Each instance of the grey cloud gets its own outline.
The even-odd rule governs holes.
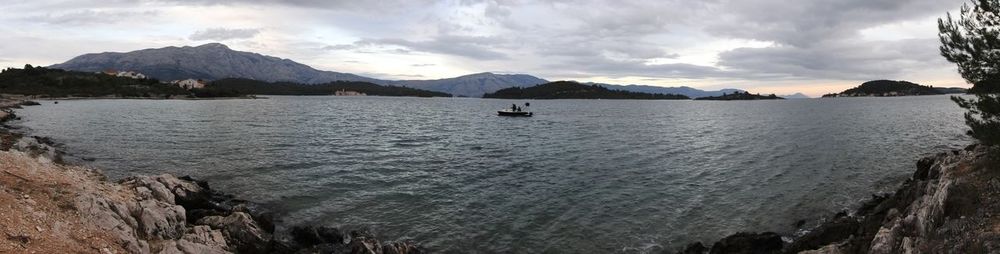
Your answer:
[[[364,39],[356,42],[351,46],[358,48],[376,46],[397,46],[413,51],[445,54],[458,56],[480,60],[493,60],[508,59],[507,55],[498,51],[495,48],[505,43],[504,39],[493,37],[467,36],[461,36],[445,35],[436,37],[430,40],[416,41],[395,38],[375,39]],[[345,45],[340,48],[348,48]]]
[[[324,50],[348,50],[355,49],[359,46],[352,44],[340,44],[336,45],[328,45],[321,48]]]
[[[216,28],[210,28],[212,29],[201,30],[197,31],[188,37],[191,40],[197,41],[208,40],[221,40],[242,39],[251,38],[255,36],[260,33],[260,29],[238,29]]]
[[[536,45],[536,52],[544,56],[587,56],[608,53],[616,55],[620,55],[625,58],[641,60],[659,58],[677,58],[679,55],[675,53],[668,53],[666,50],[655,44],[637,41],[631,41],[625,38],[595,38],[579,37],[581,38],[563,39],[556,38],[539,41]]]
[[[800,47],[824,41],[856,36],[859,30],[884,24],[943,14],[945,11],[959,7],[966,0],[844,0],[840,1],[808,0],[791,2],[780,0],[763,0],[751,1],[729,0],[717,3],[718,12],[714,18],[704,20],[707,25],[706,31],[721,36],[769,41]]]
[[[631,76],[665,78],[676,78],[697,79],[729,75],[716,67],[680,63],[672,64],[662,64],[652,65],[640,60],[617,60],[611,59],[601,56],[592,56],[588,57],[580,57],[562,58],[543,65],[546,70],[558,70],[547,74],[556,76],[579,77],[585,77],[602,76],[616,78]]]
[[[413,64],[410,66],[415,67],[425,67],[434,66],[437,64]]]
[[[432,0],[390,0],[368,1],[346,0],[146,0],[146,2],[181,5],[244,5],[248,4],[255,5],[288,6],[316,9],[353,11],[374,12],[400,11],[412,8],[427,6],[436,3]]]
[[[602,76],[611,77],[640,76],[656,78],[720,78],[765,80],[786,79],[862,79],[901,75],[949,66],[937,55],[936,38],[932,33],[914,40],[866,41],[858,32],[863,29],[904,21],[926,20],[957,8],[967,0],[709,0],[699,1],[677,0],[635,1],[601,0],[561,0],[539,1],[499,0],[461,0],[457,1],[405,0],[370,1],[342,0],[327,1],[319,0],[142,0],[138,2],[121,0],[83,0],[66,2],[13,3],[9,10],[20,13],[7,19],[28,17],[44,24],[96,24],[129,20],[135,15],[163,15],[133,11],[174,6],[217,6],[288,7],[294,10],[267,13],[315,14],[301,20],[302,27],[331,27],[360,39],[350,44],[326,45],[321,43],[293,46],[307,52],[294,57],[311,57],[321,50],[390,54],[437,54],[457,57],[449,60],[466,69],[518,68],[522,71],[550,76]],[[694,45],[716,42],[723,39],[749,39],[775,43],[773,47],[736,49],[720,54],[716,67],[685,64],[648,65],[650,59],[676,58]],[[253,37],[261,32],[254,29],[230,29],[216,28],[197,32],[188,37],[192,40],[222,40]],[[272,43],[285,46],[308,36],[295,29],[287,29],[285,41]]]
[[[68,12],[55,14],[51,13],[44,15],[33,16],[23,19],[32,22],[40,22],[55,25],[82,25],[105,24],[114,24],[128,21],[130,19],[156,16],[161,14],[157,11],[109,11],[87,10]]]
[[[929,68],[946,68],[949,64],[938,56],[936,39],[912,39],[908,40],[874,42],[832,41],[807,47],[781,46],[766,48],[741,48],[720,54],[719,65],[746,74],[740,76],[748,78],[798,78],[821,79],[876,79],[893,77]]]

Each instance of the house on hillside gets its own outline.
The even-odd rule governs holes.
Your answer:
[[[145,79],[148,77],[147,76],[141,73],[132,71],[124,71],[122,72],[118,72],[115,76],[121,77],[125,77],[135,79]]]
[[[112,76],[121,77],[125,77],[135,79],[145,79],[148,77],[147,76],[141,73],[132,71],[119,71],[112,69],[108,69],[98,73],[101,73]]]
[[[337,96],[366,96],[366,94],[361,92],[344,90],[337,90],[339,91],[335,91],[334,95]]]
[[[182,88],[190,90],[190,89],[203,88],[207,85],[205,81],[200,79],[187,79],[183,80],[177,80],[170,82],[170,83],[178,86]]]

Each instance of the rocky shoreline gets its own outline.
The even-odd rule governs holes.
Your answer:
[[[758,233],[738,233],[727,237],[709,246],[698,243],[692,243],[678,253],[688,254],[703,253],[800,253],[819,254],[890,253],[1000,253],[1000,166],[998,148],[979,145],[970,145],[964,149],[938,154],[920,159],[912,176],[893,193],[873,197],[852,213],[842,212],[801,236],[790,242],[783,241],[781,235],[772,232]]]
[[[99,170],[62,164],[62,155],[47,138],[25,135],[2,122],[18,118],[11,109],[35,104],[24,100],[0,99],[0,171],[0,218],[6,218],[0,225],[0,252],[30,253],[305,253],[411,254],[428,252],[412,241],[384,242],[368,231],[342,231],[336,228],[311,226],[284,226],[288,230],[276,231],[279,223],[271,213],[253,203],[211,189],[207,183],[187,177],[176,177],[169,174],[131,177],[115,182],[109,181]]]

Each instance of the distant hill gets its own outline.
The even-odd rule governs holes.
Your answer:
[[[165,81],[187,79],[216,80],[230,78],[241,78],[271,82],[290,82],[302,84],[321,84],[337,81],[359,81],[382,85],[402,86],[469,97],[480,97],[484,94],[512,87],[527,87],[547,83],[547,80],[526,74],[497,74],[488,72],[435,80],[386,80],[339,72],[318,70],[306,65],[291,60],[249,52],[237,51],[217,42],[197,46],[169,47],[139,50],[128,52],[112,52],[85,54],[50,67],[75,71],[96,72],[107,70],[134,71]],[[688,87],[661,87],[655,86],[598,84],[610,89],[653,94],[679,94],[694,98],[712,96],[743,91],[736,89],[724,89],[717,91],[706,91]]]
[[[723,101],[742,100],[780,100],[785,99],[772,94],[769,95],[751,94],[748,92],[738,92],[737,93],[727,94],[718,96],[704,97],[694,99],[696,100],[719,100]]]
[[[796,94],[786,95],[777,95],[780,97],[787,99],[807,99],[812,98],[802,93],[794,93]]]
[[[235,51],[220,43],[211,43],[195,47],[170,47],[140,50],[124,53],[107,52],[81,55],[63,63],[50,66],[54,68],[79,71],[96,72],[110,69],[126,71],[136,71],[158,79],[167,81],[192,78],[197,79],[213,80],[227,78],[246,78],[265,81],[285,81],[312,84],[342,80],[347,81],[363,81],[375,83],[384,83],[384,81],[352,74],[317,70],[309,66],[285,59],[248,52]]]
[[[842,97],[891,96],[935,95],[944,93],[936,88],[921,85],[906,81],[878,80],[866,82],[855,88],[849,89],[837,94],[828,94],[822,97]]]
[[[470,97],[480,97],[485,94],[494,92],[504,88],[517,87],[525,87],[548,83],[548,81],[534,76],[522,74],[497,74],[486,72],[452,78],[433,80],[405,80],[388,82],[389,84],[409,87],[433,91],[446,92],[457,96]]]
[[[383,80],[346,73],[317,70],[309,66],[290,60],[249,52],[237,51],[218,43],[210,43],[199,46],[170,47],[140,50],[122,53],[116,52],[95,53],[78,56],[66,62],[50,66],[55,68],[78,71],[95,72],[110,70],[135,71],[164,81],[188,79],[218,80],[228,78],[242,78],[272,82],[291,82],[303,84],[319,84],[337,81],[360,81],[383,85],[403,86],[452,94],[460,96],[479,97],[486,93],[513,86],[530,86],[549,82],[531,75],[482,73],[452,78],[433,80]]]
[[[636,92],[660,94],[678,94],[687,96],[693,98],[716,96],[729,93],[742,92],[744,90],[736,89],[724,89],[713,91],[707,91],[685,86],[677,87],[666,87],[643,85],[617,85],[611,84],[591,83],[611,89]]]
[[[451,97],[450,94],[396,86],[384,86],[366,82],[356,81],[336,81],[320,84],[314,84],[310,85],[288,82],[270,82],[247,79],[230,78],[213,81],[207,86],[214,89],[233,90],[243,94],[270,95],[333,95],[338,91],[363,93],[364,95],[383,96],[439,97]]]
[[[557,81],[540,85],[525,88],[519,87],[515,87],[498,90],[494,93],[488,93],[482,97],[487,98],[524,99],[691,99],[685,95],[643,93],[608,89],[608,88],[598,85],[593,85],[583,84],[572,81]]]

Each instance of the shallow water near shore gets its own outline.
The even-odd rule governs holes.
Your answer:
[[[323,97],[274,97],[264,100],[157,101],[145,100],[85,100],[63,101],[17,110],[24,120],[15,122],[35,135],[52,137],[70,152],[115,178],[139,174],[173,173],[207,180],[217,189],[264,204],[278,211],[286,224],[312,223],[349,228],[370,227],[386,239],[413,239],[438,252],[486,253],[501,252],[637,252],[677,248],[691,241],[711,242],[737,231],[794,232],[796,220],[815,221],[856,204],[873,194],[893,189],[911,174],[918,157],[968,145],[961,110],[945,96],[714,102],[705,101],[530,100],[535,118],[506,118],[494,116],[496,110],[522,101],[449,98]]]

